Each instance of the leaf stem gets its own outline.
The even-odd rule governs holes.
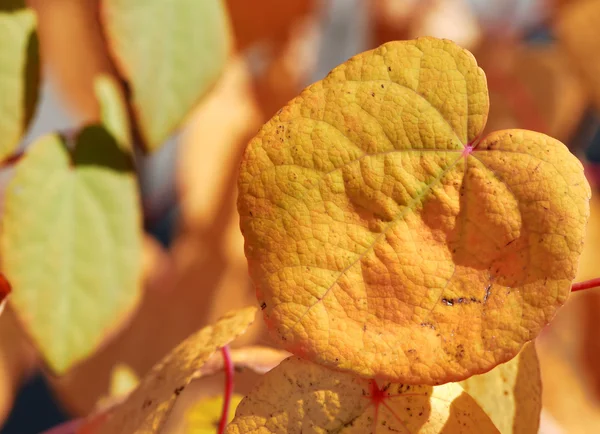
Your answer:
[[[224,362],[225,378],[225,388],[224,392],[222,412],[218,430],[218,434],[224,434],[228,419],[230,404],[234,387],[234,368],[231,357],[229,347],[225,345],[221,350]]]
[[[595,278],[585,281],[576,283],[572,285],[572,287],[571,292],[575,292],[578,291],[592,288],[596,287],[600,287],[600,278]]]

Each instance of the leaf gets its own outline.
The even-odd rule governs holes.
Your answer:
[[[487,119],[488,97],[485,78],[471,54],[449,41],[423,37],[414,41],[392,42],[355,57],[333,70],[325,79],[310,86],[269,120],[247,147],[240,170],[238,208],[250,272],[267,325],[285,350],[322,364],[362,375],[411,384],[434,384],[456,381],[487,371],[515,356],[525,343],[533,339],[567,299],[577,266],[589,209],[590,190],[580,162],[561,143],[543,134],[522,130],[504,130],[478,139]]]
[[[530,342],[524,346],[519,355],[508,362],[497,366],[486,374],[473,376],[460,383],[463,388],[481,407],[491,419],[502,434],[522,434],[537,433],[540,425],[540,415],[542,407],[542,384],[539,363],[534,343]]]
[[[142,240],[138,192],[131,157],[103,126],[93,125],[82,130],[77,137],[74,151],[69,150],[63,138],[55,134],[45,136],[34,143],[19,163],[6,191],[3,227],[0,242],[5,273],[15,288],[12,303],[18,315],[52,369],[60,374],[95,351],[125,320],[137,304],[140,295]],[[114,131],[112,120],[107,123],[107,128]],[[113,113],[117,109],[105,109]],[[100,102],[109,103],[110,98]]]
[[[100,112],[100,118],[107,129],[123,150],[131,152],[131,138],[129,122],[125,102],[118,84],[112,76],[105,74],[101,74],[96,77],[94,81],[94,90],[99,102]]]
[[[188,409],[185,416],[186,420],[185,434],[214,434],[220,422],[223,404],[223,397],[220,395],[202,399]],[[230,403],[228,420],[229,422],[233,419],[236,409],[243,397],[242,395],[233,394]]]
[[[36,33],[36,15],[30,10],[21,6],[23,2],[12,1],[0,7],[0,73],[0,138],[0,160],[4,160],[16,150],[23,135],[33,115],[38,95],[40,65],[39,64],[38,41]]]
[[[287,0],[283,2],[276,0],[254,0],[251,7],[246,0],[227,0],[227,6],[234,34],[236,45],[241,51],[255,44],[277,42],[287,38],[289,33],[297,23],[314,13],[318,2],[314,0]]]
[[[283,360],[289,356],[289,353],[269,347],[259,346],[247,346],[237,349],[232,349],[230,352],[232,361],[236,370],[249,369],[259,374],[264,374],[272,369],[276,366]],[[224,366],[223,356],[216,354],[202,367],[199,373],[200,376],[212,375],[222,370]]]
[[[430,434],[445,433],[449,434],[470,433],[498,433],[490,419],[478,405],[459,385],[451,383],[436,387],[426,386],[415,386],[387,383],[380,387],[372,380],[365,379],[346,373],[330,370],[296,357],[291,357],[266,374],[250,394],[239,404],[234,420],[226,429],[226,434],[249,434],[321,432],[345,434],[354,433],[396,432]]]
[[[121,73],[131,83],[133,104],[142,136],[149,151],[155,151],[181,123],[198,101],[214,83],[222,70],[227,56],[229,40],[225,10],[221,0],[206,0],[201,2],[190,0],[132,2],[128,0],[106,0],[102,2],[103,12],[103,21],[110,47]]]
[[[571,61],[588,87],[588,91],[596,107],[600,109],[600,82],[598,78],[600,71],[600,62],[591,54],[600,50],[600,32],[597,25],[600,19],[600,2],[593,0],[582,0],[567,4],[561,9],[555,22],[556,32],[560,44],[570,57]]]
[[[160,362],[154,366],[150,373],[144,378],[139,386],[122,405],[109,415],[109,420],[99,429],[98,434],[117,434],[154,433],[160,431],[178,397],[191,381],[194,375],[210,357],[213,353],[230,342],[245,331],[248,326],[253,322],[256,314],[256,308],[250,307],[235,311],[229,312],[213,326],[209,326],[193,334],[180,344]]]

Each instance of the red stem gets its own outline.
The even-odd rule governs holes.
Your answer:
[[[221,419],[219,425],[218,434],[224,434],[228,419],[230,404],[234,387],[234,368],[228,346],[224,346],[221,350],[224,361],[225,379],[225,386]]]
[[[592,279],[585,281],[576,283],[572,285],[572,287],[571,292],[575,292],[578,291],[592,288],[596,287],[600,287],[600,278],[594,278],[596,279]]]

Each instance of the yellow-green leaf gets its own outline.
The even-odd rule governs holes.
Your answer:
[[[479,140],[488,114],[488,95],[485,76],[470,53],[448,40],[422,38],[412,41],[392,42],[358,55],[333,70],[325,79],[308,87],[267,122],[246,149],[240,171],[238,207],[250,271],[267,325],[284,349],[322,364],[362,375],[411,384],[438,384],[482,373],[511,358],[547,324],[567,298],[576,271],[589,210],[590,189],[580,163],[563,144],[543,134],[522,130],[497,131]]]
[[[499,432],[481,407],[458,384],[450,383],[440,386],[414,386],[389,383],[378,385],[372,380],[368,380],[346,373],[331,370],[296,357],[291,357],[265,375],[254,389],[238,406],[234,420],[226,429],[227,434],[291,434],[312,433],[367,434],[398,432],[408,434],[435,434],[442,433],[453,434],[482,433],[491,434]]]
[[[474,376],[460,383],[464,390],[475,399],[492,420],[502,434],[524,434],[537,433],[539,429],[542,404],[542,383],[539,363],[534,342],[525,345],[517,357],[506,363],[499,365],[488,373]]]
[[[161,0],[106,0],[102,2],[103,19],[108,41],[121,73],[131,84],[134,110],[147,149],[152,151],[158,148],[168,136],[184,119],[193,107],[216,80],[224,65],[230,41],[224,3],[219,0],[174,0],[166,2]]]
[[[0,154],[0,160],[4,159],[10,155],[16,150],[33,114],[38,95],[39,77],[39,50],[36,29],[36,14],[23,6],[23,1],[10,1],[4,0],[0,7]]]
[[[215,434],[217,428],[218,428],[221,417],[223,404],[223,395],[204,398],[195,403],[186,411],[185,416],[186,423],[184,431],[185,434]],[[243,397],[243,395],[233,394],[231,398],[228,416],[228,423],[233,419],[236,409]]]
[[[90,354],[121,325],[137,304],[140,293],[142,238],[138,191],[131,155],[124,150],[106,128],[94,124],[82,130],[77,136],[74,150],[69,150],[66,141],[57,134],[48,135],[35,142],[18,164],[6,191],[3,225],[0,242],[4,270],[14,289],[13,306],[51,368],[60,374]]]
[[[180,344],[160,362],[154,366],[149,374],[142,381],[137,389],[133,391],[124,403],[109,413],[108,420],[99,430],[97,434],[130,434],[155,433],[160,431],[178,397],[192,380],[195,374],[216,351],[226,345],[245,331],[254,320],[257,308],[249,307],[230,312],[213,325],[206,327],[192,335]]]

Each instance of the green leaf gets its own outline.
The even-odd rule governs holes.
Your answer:
[[[134,109],[141,135],[149,152],[156,150],[174,129],[179,125],[194,106],[216,80],[222,70],[229,48],[229,37],[224,6],[220,0],[174,0],[170,1],[158,0],[133,1],[129,0],[104,0],[103,5],[103,19],[108,41],[121,73],[130,82]]]
[[[94,351],[108,335],[119,327],[136,306],[140,295],[142,239],[138,192],[131,156],[109,132],[116,123],[106,127],[98,125],[86,127],[77,137],[74,151],[69,150],[64,138],[56,134],[45,136],[33,144],[19,163],[6,191],[3,229],[0,239],[0,253],[3,259],[4,270],[14,289],[11,302],[21,320],[53,370],[61,374]],[[102,104],[119,104],[115,101],[100,98]],[[102,111],[113,113],[119,110],[116,106]]]
[[[22,1],[12,0],[2,0],[0,7],[0,160],[4,159],[15,151],[33,115],[38,95],[40,69],[39,58],[39,46],[36,31],[36,17],[33,11],[23,7]]]

